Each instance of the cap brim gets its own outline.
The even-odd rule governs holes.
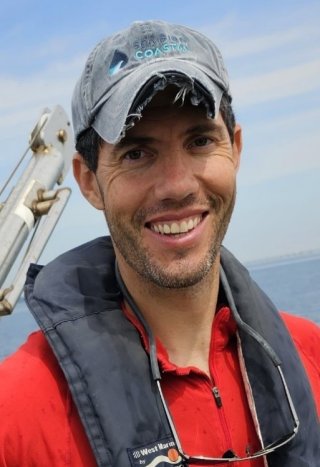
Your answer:
[[[201,84],[209,94],[214,104],[214,116],[218,114],[221,99],[223,92],[223,88],[211,78],[199,67],[187,61],[169,59],[171,60],[156,61],[139,67],[135,70],[128,74],[116,84],[109,95],[100,103],[101,107],[92,123],[92,126],[100,136],[103,139],[111,144],[115,144],[119,142],[123,136],[127,118],[136,97],[139,92],[148,82],[153,77],[159,75],[159,80],[162,73],[175,72],[186,76],[186,79],[193,80]]]

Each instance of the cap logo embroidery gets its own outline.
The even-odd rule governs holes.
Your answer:
[[[108,72],[109,76],[112,76],[116,74],[128,63],[128,59],[127,55],[122,52],[118,51],[120,50],[115,50],[111,63],[109,67]]]
[[[174,52],[177,53],[182,54],[188,52],[188,48],[187,44],[175,43],[166,43],[161,46],[162,47],[151,48],[144,50],[139,50],[135,52],[135,59],[140,60],[148,58],[156,58],[158,57],[167,55]]]
[[[140,40],[136,40],[133,45],[136,50],[134,56],[136,60],[140,61],[144,59],[149,59],[156,58],[167,55],[176,53],[181,54],[185,53],[189,51],[188,39],[182,35],[170,35],[160,34],[159,36],[153,35],[145,36]]]

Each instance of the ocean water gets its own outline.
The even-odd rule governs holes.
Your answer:
[[[295,314],[309,318],[320,325],[320,255],[302,256],[286,260],[264,263],[259,263],[249,266],[250,273],[254,279],[269,296],[280,310],[288,311]],[[31,332],[39,328],[37,325],[23,300],[20,300],[11,316],[0,318],[0,361],[20,346]]]
[[[269,263],[263,263],[248,267],[253,278],[269,296],[278,309],[308,318],[320,325],[320,254],[309,256],[299,256],[290,259]]]

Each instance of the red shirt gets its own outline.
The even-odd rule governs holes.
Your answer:
[[[244,387],[237,353],[236,324],[228,307],[223,307],[216,314],[213,322],[209,361],[210,377],[202,371],[194,367],[181,368],[170,362],[166,351],[161,342],[157,341],[158,359],[160,368],[162,372],[162,388],[176,427],[184,452],[190,455],[201,455],[209,457],[222,457],[225,452],[231,450],[241,457],[245,457],[247,452],[257,452],[261,447],[250,412]],[[147,347],[147,340],[142,327],[137,320],[126,312],[126,315],[139,331],[145,347]],[[258,467],[263,466],[263,461],[259,459],[252,461],[242,462],[243,466]],[[218,397],[214,397],[213,388],[218,392]]]
[[[63,467],[89,467],[97,465],[94,458],[64,376],[42,332],[38,331],[30,336],[27,342],[13,355],[4,361],[0,366],[0,467],[30,467],[38,466]],[[210,370],[212,378],[221,395],[222,407],[218,407],[212,393],[213,384],[208,376],[195,368],[179,368],[169,362],[165,349],[159,344],[159,360],[163,375],[162,383],[165,396],[170,408],[180,438],[185,451],[190,454],[219,455],[231,448],[239,455],[243,455],[248,444],[253,451],[259,444],[248,406],[240,373],[235,342],[235,325],[227,308],[223,308],[216,316],[213,325],[210,353]],[[296,345],[310,380],[320,415],[320,329],[314,324],[301,318],[283,314],[283,317]],[[243,467],[264,465],[261,460],[239,463]]]

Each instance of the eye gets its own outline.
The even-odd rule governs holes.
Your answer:
[[[120,160],[122,164],[128,168],[134,169],[139,168],[147,167],[151,164],[154,159],[154,152],[147,148],[132,147],[134,148],[126,150],[120,155]]]
[[[201,147],[206,146],[212,143],[212,139],[209,138],[205,136],[200,136],[196,138],[195,138],[192,143],[191,146],[197,147]]]
[[[135,161],[140,160],[144,157],[146,156],[146,152],[142,150],[138,149],[133,149],[124,154],[123,159],[129,161]]]

